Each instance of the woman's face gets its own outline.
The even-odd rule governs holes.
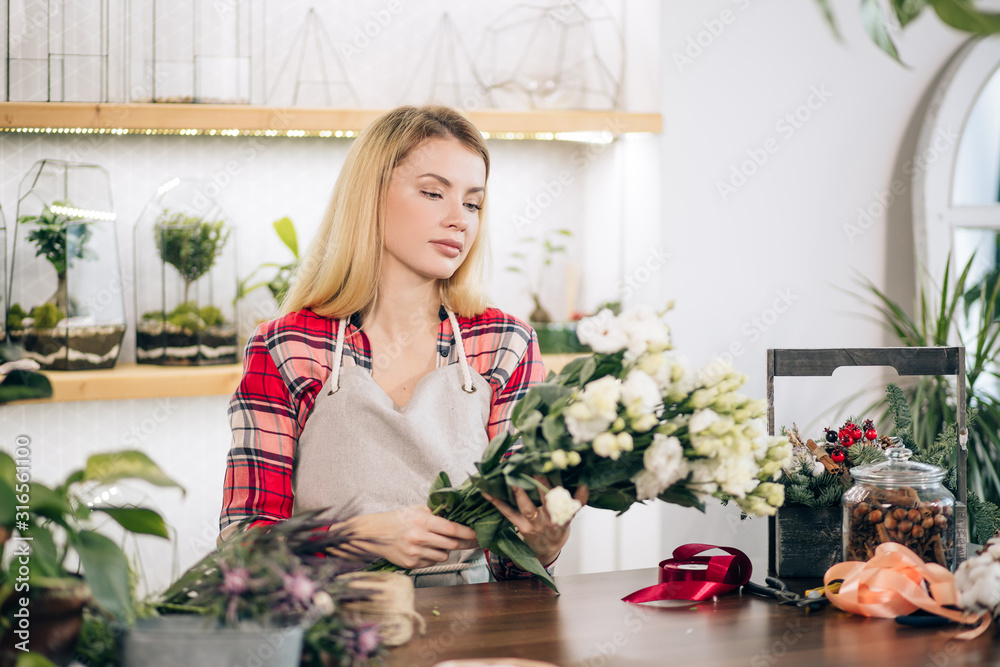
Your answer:
[[[452,137],[428,139],[418,146],[393,170],[387,194],[383,259],[383,270],[394,271],[402,269],[428,279],[449,279],[466,258],[479,230],[479,213],[485,194],[486,170],[483,158]]]

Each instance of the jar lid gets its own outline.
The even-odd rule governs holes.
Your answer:
[[[933,465],[908,460],[913,456],[912,450],[902,446],[896,446],[885,449],[887,460],[872,464],[855,467],[850,470],[851,475],[858,481],[885,486],[910,485],[940,482],[948,472],[944,469]]]

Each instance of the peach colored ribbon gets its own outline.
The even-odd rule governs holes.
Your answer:
[[[826,596],[833,605],[847,612],[869,617],[890,618],[910,614],[920,609],[962,624],[980,623],[976,628],[957,635],[959,639],[971,639],[985,632],[991,621],[990,614],[977,614],[946,608],[945,605],[956,605],[958,598],[953,575],[949,570],[936,563],[926,563],[909,548],[897,543],[883,543],[876,548],[874,557],[866,562],[849,561],[833,565],[824,575],[825,586],[836,580],[844,580],[837,593],[826,591]],[[925,581],[930,593],[922,586]]]

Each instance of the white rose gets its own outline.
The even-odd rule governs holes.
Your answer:
[[[659,421],[656,416],[652,414],[647,414],[639,417],[638,419],[632,420],[631,425],[632,429],[638,433],[645,433],[658,425]]]
[[[701,500],[705,500],[718,490],[718,485],[715,481],[716,472],[719,466],[719,459],[696,459],[688,463],[691,474],[689,485],[691,489]]]
[[[753,490],[758,484],[757,476],[758,470],[754,461],[748,457],[732,457],[721,460],[721,465],[716,471],[715,480],[722,491],[731,496],[741,498]]]
[[[631,418],[635,419],[648,414],[652,414],[662,402],[660,391],[654,379],[648,374],[637,367],[629,372],[621,386],[621,402],[626,408],[627,413]]]
[[[589,318],[585,318],[577,324],[576,333],[580,342],[589,347],[595,352],[606,354],[613,354],[625,348],[629,342],[626,334],[619,325],[618,320],[610,309],[602,309],[599,313]]]
[[[551,461],[554,467],[561,470],[566,469],[569,465],[568,453],[564,450],[556,450],[551,453]]]
[[[621,381],[612,376],[605,376],[586,384],[580,396],[580,400],[590,409],[594,416],[604,418],[610,423],[617,418],[617,405],[621,395],[622,386]]]
[[[719,419],[719,415],[709,408],[706,408],[695,411],[692,415],[688,425],[689,433],[694,434],[700,433],[708,428]]]
[[[715,457],[724,449],[725,445],[724,441],[717,437],[705,435],[695,435],[690,438],[692,448],[698,455],[711,458]]]
[[[335,604],[333,599],[326,591],[318,591],[313,596],[312,601],[313,605],[317,612],[324,616],[328,616],[333,614],[335,610]]]
[[[645,304],[638,304],[625,310],[618,318],[619,325],[626,335],[627,341],[627,359],[637,359],[646,352],[659,352],[670,348],[669,329],[652,308]]]
[[[546,494],[544,501],[545,508],[554,524],[561,526],[569,522],[575,514],[583,505],[571,496],[568,490],[560,486],[551,488]]]
[[[617,437],[613,434],[608,432],[603,432],[596,436],[593,440],[592,448],[595,454],[602,457],[617,460],[620,455]]]
[[[683,453],[683,447],[678,438],[655,434],[653,441],[643,454],[644,470],[635,478],[638,500],[654,498],[675,483],[687,476],[689,469]]]

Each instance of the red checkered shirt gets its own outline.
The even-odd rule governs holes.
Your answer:
[[[270,524],[290,517],[293,503],[292,472],[296,443],[312,410],[317,395],[330,374],[338,322],[303,309],[260,325],[248,342],[245,353],[243,376],[228,409],[233,438],[225,475],[220,530],[246,519],[253,519],[252,525]],[[527,324],[495,308],[489,308],[475,318],[458,318],[468,362],[492,387],[491,407],[487,431],[489,439],[508,429],[512,408],[531,386],[546,377],[534,331]],[[371,350],[367,336],[360,329],[360,315],[351,316],[345,332],[344,362],[372,370]],[[460,362],[453,340],[451,323],[442,307],[437,342],[439,354],[451,364]],[[497,580],[533,576],[494,554],[488,554],[488,563]]]

